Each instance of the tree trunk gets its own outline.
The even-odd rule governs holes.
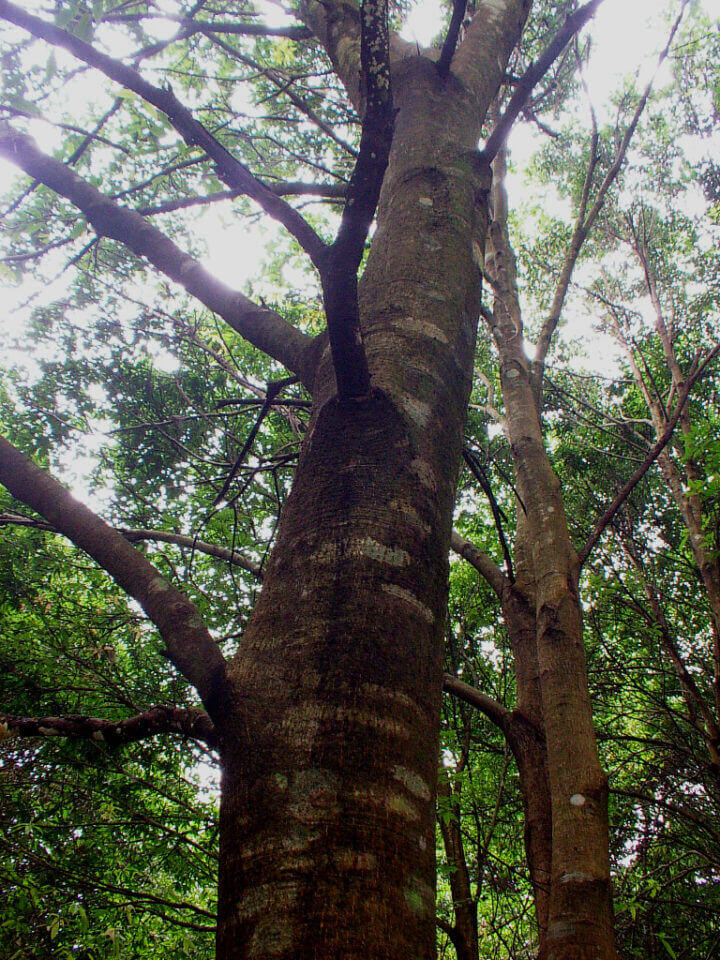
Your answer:
[[[378,213],[378,226],[361,286],[362,327],[373,383],[372,395],[360,400],[337,400],[327,350],[319,369],[312,420],[256,608],[230,672],[243,697],[246,726],[226,745],[222,794],[217,957],[222,958],[432,958],[435,953],[435,790],[441,686],[441,660],[451,519],[473,360],[480,281],[470,238],[484,232],[485,200],[473,158],[478,132],[477,106],[458,85],[442,83],[433,64],[419,59],[408,61],[391,157]]]
[[[522,542],[523,520],[520,516],[516,536],[517,580],[503,595],[502,606],[513,655],[517,694],[517,704],[509,739],[518,767],[524,812],[524,844],[533,893],[538,931],[538,958],[545,958],[550,889],[552,846],[552,822],[550,790],[536,639],[537,626],[534,593],[523,577],[523,546]]]
[[[458,960],[479,960],[477,903],[472,894],[472,887],[465,854],[458,806],[460,797],[455,796],[447,771],[441,769],[438,781],[438,796],[445,800],[446,807],[439,819],[439,825],[450,875],[449,877],[455,922],[450,935]]]

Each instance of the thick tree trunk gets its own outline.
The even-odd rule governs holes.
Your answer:
[[[434,486],[418,477],[412,439],[400,413],[386,396],[378,392],[366,400],[342,403],[332,399],[321,412],[305,451],[260,598],[233,669],[233,677],[247,694],[248,727],[238,739],[236,755],[225,756],[221,827],[219,957],[330,957],[431,956],[434,939],[434,789],[441,676],[439,624],[445,603],[447,534],[441,533]]]
[[[402,85],[393,148],[378,215],[378,227],[361,287],[361,323],[374,387],[370,397],[338,401],[326,350],[317,378],[312,422],[253,617],[231,668],[232,679],[244,693],[247,724],[225,749],[221,819],[218,958],[433,958],[435,951],[435,790],[441,685],[441,658],[451,520],[467,398],[470,389],[480,282],[470,239],[483,231],[484,196],[473,158],[478,129],[477,105],[455,84],[442,82],[432,64],[417,58],[402,66],[413,75]]]

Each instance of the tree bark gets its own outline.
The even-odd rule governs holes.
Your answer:
[[[380,202],[377,230],[360,288],[362,332],[373,382],[369,397],[338,399],[328,349],[322,356],[316,379],[311,424],[254,614],[229,672],[238,689],[246,690],[245,726],[224,756],[219,889],[218,958],[433,958],[435,951],[435,787],[442,671],[441,660],[451,520],[472,371],[481,274],[473,257],[472,236],[484,232],[487,180],[472,162],[479,129],[477,102],[458,83],[442,83],[433,64],[419,58],[403,63],[393,148]]]
[[[559,482],[544,447],[538,392],[534,388],[531,366],[523,347],[523,328],[518,296],[514,255],[508,238],[503,155],[496,160],[487,266],[496,294],[490,325],[500,358],[500,377],[505,409],[505,430],[516,470],[519,517],[516,544],[518,581],[529,584],[535,607],[535,650],[526,642],[516,669],[529,704],[541,702],[550,795],[552,854],[545,948],[547,960],[614,960],[615,956],[608,846],[607,781],[599,762],[589,694],[583,635],[582,612],[578,587],[580,563],[570,539]]]

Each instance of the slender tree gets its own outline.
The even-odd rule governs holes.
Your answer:
[[[481,0],[471,8],[455,2],[446,36],[436,48],[421,50],[392,31],[386,2],[299,2],[292,27],[268,28],[234,6],[225,19],[205,2],[178,5],[176,33],[168,40],[148,42],[142,24],[156,16],[153,6],[74,3],[51,18],[0,0],[0,17],[8,27],[8,60],[48,46],[65,71],[106,78],[116,99],[71,150],[54,157],[27,134],[22,118],[44,107],[14,90],[0,130],[0,153],[32,179],[25,195],[49,190],[82,216],[104,248],[110,240],[192,297],[286,372],[262,392],[256,422],[214,491],[213,509],[230,502],[263,420],[276,405],[297,429],[281,391],[298,381],[312,398],[299,459],[268,558],[261,563],[229,545],[141,526],[121,530],[104,521],[10,442],[0,439],[0,479],[13,496],[91,557],[143,610],[162,638],[165,656],[198,693],[204,709],[153,706],[120,720],[87,716],[4,717],[9,736],[62,735],[120,744],[165,731],[200,739],[218,750],[222,766],[217,941],[218,958],[431,957],[435,954],[435,804],[443,646],[452,522],[481,313],[499,355],[506,429],[516,471],[518,514],[514,561],[503,571],[457,536],[453,545],[482,571],[501,599],[516,658],[517,709],[512,712],[449,677],[445,686],[487,712],[503,727],[520,769],[542,957],[551,960],[615,958],[608,849],[607,782],[598,758],[585,663],[579,581],[581,565],[621,501],[614,503],[579,551],[571,540],[557,477],[543,445],[542,406],[544,365],[575,262],[622,161],[635,118],[607,175],[596,184],[593,158],[557,293],[531,364],[526,358],[504,189],[504,139],[539,83],[600,3],[554,5],[531,18],[531,0]],[[314,269],[321,292],[321,332],[222,283],[153,219],[194,204],[198,169],[217,180],[205,203],[237,198],[278,223]],[[132,544],[154,538],[219,557],[263,578],[240,642],[223,653],[200,606]],[[238,131],[226,61],[220,102],[210,109],[193,71],[206,49],[251,72],[268,94],[321,133],[321,148],[300,129],[287,145],[276,140],[282,116],[250,119],[248,132]],[[455,935],[459,956],[475,957],[478,940],[451,786],[441,779],[440,795],[450,812],[441,832],[454,859]],[[333,240],[289,197],[318,196],[341,204]],[[330,63],[331,122],[317,110],[318,85],[301,88],[302,64]],[[284,178],[299,140],[305,167],[320,168],[333,182],[318,184]],[[113,140],[113,119],[124,111],[133,117],[136,154]],[[512,72],[513,52],[530,36],[540,51],[518,78]],[[307,45],[292,77],[278,65],[283,43]],[[109,41],[121,29],[141,44],[128,56],[118,56]],[[104,184],[87,162],[100,145],[111,152]],[[675,419],[702,369],[699,364],[677,389]],[[41,223],[37,228],[48,251],[70,241]],[[154,198],[155,179],[184,186],[176,197]],[[492,288],[492,308],[480,303],[483,277]],[[152,63],[165,65],[165,83],[156,84]],[[197,331],[186,323],[182,335],[197,344]],[[266,154],[252,149],[260,138],[272,144]],[[252,37],[260,55],[237,43]]]

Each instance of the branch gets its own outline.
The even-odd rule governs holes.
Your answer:
[[[449,674],[443,674],[443,689],[453,695],[479,710],[506,734],[513,724],[513,713],[502,704],[456,677]]]
[[[262,571],[259,563],[255,562],[238,551],[200,540],[192,536],[176,533],[142,528],[138,529],[115,528],[130,543],[147,541],[167,543],[190,549],[206,555],[214,557],[244,569],[258,578],[262,578]],[[0,526],[18,526],[58,533],[52,525],[21,514],[4,513],[0,515]]]
[[[502,523],[504,518],[507,523],[507,519],[499,506],[483,468],[478,458],[473,451],[466,447],[463,451],[463,459],[473,475],[479,483],[489,502],[501,547],[505,564],[506,572],[510,582],[514,582],[514,576],[512,560]]]
[[[170,19],[182,24],[184,33],[188,36],[197,33],[201,33],[206,35],[221,34],[245,36],[261,36],[280,37],[300,41],[309,39],[313,36],[309,29],[303,26],[293,26],[271,27],[261,24],[254,24],[226,22],[189,21],[179,17],[167,17],[161,19]],[[130,15],[128,19],[135,23],[140,18]],[[106,20],[118,20],[122,18],[107,17]]]
[[[488,110],[505,78],[509,59],[519,41],[532,5],[530,0],[480,0],[475,5],[476,11],[457,48],[452,61],[453,73],[473,97],[476,114],[479,120],[484,120]]]
[[[580,251],[602,209],[608,191],[616,179],[624,162],[632,138],[646,106],[658,72],[668,53],[685,12],[688,0],[683,0],[679,13],[671,29],[668,40],[658,59],[654,73],[641,95],[632,118],[618,147],[614,160],[600,186],[590,211],[586,214],[592,181],[598,160],[597,151],[597,133],[593,114],[593,136],[591,144],[591,159],[587,172],[578,216],[549,315],[545,321],[539,337],[535,358],[532,363],[533,387],[537,397],[540,393],[545,361],[554,332],[557,326],[575,265]]]
[[[149,738],[159,734],[177,734],[194,739],[200,739],[212,747],[219,745],[216,730],[208,715],[202,710],[157,706],[134,716],[120,720],[114,720],[76,715],[67,715],[59,717],[22,717],[0,714],[0,741],[14,738],[55,737],[68,737],[80,739],[91,739],[113,747]]]
[[[365,92],[365,110],[358,158],[347,189],[347,198],[337,236],[329,251],[321,274],[328,331],[339,397],[364,397],[370,389],[370,376],[361,334],[358,298],[357,273],[377,205],[392,141],[394,117],[389,56],[389,37],[387,0],[361,0],[361,61]]]
[[[720,344],[716,344],[700,365],[691,370],[678,397],[675,410],[664,431],[643,462],[634,472],[605,512],[601,515],[587,541],[578,554],[578,561],[581,566],[585,563],[594,547],[607,527],[612,521],[637,485],[668,444],[671,438],[695,383],[702,377],[711,363],[720,352]]]
[[[273,311],[259,306],[239,292],[231,289],[212,275],[197,261],[182,250],[138,213],[114,202],[59,161],[42,153],[31,138],[15,131],[4,122],[0,127],[0,154],[21,168],[32,177],[72,202],[87,218],[99,235],[118,240],[139,256],[145,258],[166,276],[180,284],[213,312],[217,314],[250,343],[281,363],[312,387],[312,372],[308,367],[309,346],[314,342]]]
[[[360,80],[360,41],[361,25],[359,8],[356,3],[340,0],[299,0],[297,14],[321,44],[331,61],[335,72],[345,88],[351,102],[359,114],[362,112],[362,94]]]
[[[223,657],[194,604],[163,578],[155,567],[119,533],[73,497],[60,483],[42,470],[4,438],[0,438],[0,481],[14,497],[28,505],[95,560],[124,590],[138,602],[159,631],[166,645],[169,659],[197,690],[211,717],[219,723],[233,710],[234,698]]]
[[[515,121],[526,105],[534,88],[546,73],[571,40],[594,14],[602,0],[592,0],[568,17],[549,45],[540,56],[526,71],[517,84],[513,94],[504,112],[495,125],[482,152],[484,159],[490,164],[504,143]]]
[[[347,192],[347,185],[342,183],[331,184],[279,181],[265,185],[269,190],[279,196],[316,196],[321,198],[335,201],[344,199]],[[181,209],[234,199],[243,194],[235,190],[223,190],[200,196],[194,196],[171,199],[154,205],[136,208],[136,212],[144,216],[148,216],[166,213]]]
[[[261,24],[240,23],[225,21],[209,21],[195,20],[180,16],[173,16],[166,14],[116,14],[110,13],[103,16],[102,23],[123,23],[136,24],[140,21],[147,20],[159,20],[175,22],[182,26],[184,36],[189,36],[195,33],[213,34],[215,33],[254,36],[276,36],[300,41],[311,38],[313,34],[304,26],[292,26],[272,27]]]
[[[467,0],[453,0],[453,9],[450,23],[448,29],[437,65],[437,69],[440,76],[444,78],[448,75],[453,55],[454,55],[467,6]]]
[[[460,535],[457,531],[453,530],[451,540],[451,549],[473,566],[495,592],[500,599],[505,590],[511,585],[510,581],[496,563],[469,541]]]
[[[295,382],[294,377],[268,384],[266,395],[256,419],[226,479],[220,492],[216,497],[213,503],[213,507],[217,506],[225,497],[234,479],[248,454],[264,420],[271,409],[276,399],[285,387]]]
[[[33,35],[67,51],[79,60],[101,71],[104,75],[132,91],[162,112],[187,144],[200,147],[214,163],[219,177],[228,187],[253,198],[268,215],[282,223],[318,268],[325,245],[313,229],[295,209],[256,179],[247,167],[233,156],[179,101],[170,88],[159,88],[146,81],[136,70],[101,52],[72,34],[24,11],[7,0],[0,0],[0,17],[15,24]]]

